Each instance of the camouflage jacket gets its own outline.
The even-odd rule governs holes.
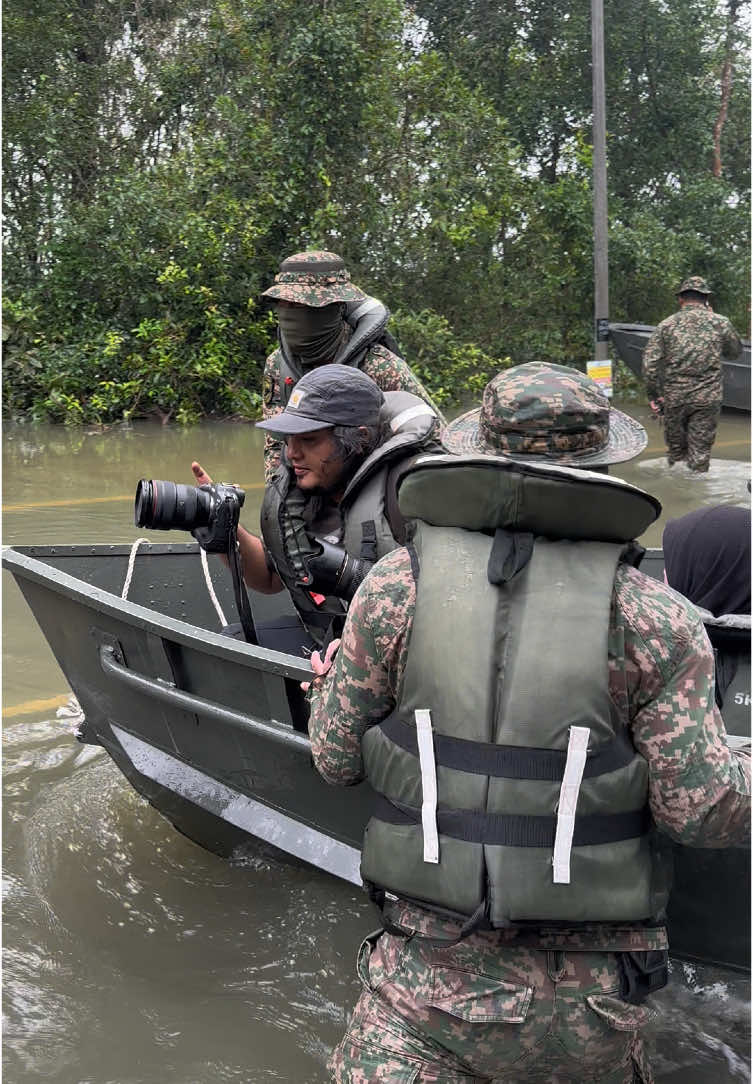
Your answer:
[[[714,701],[714,659],[704,626],[694,607],[670,588],[625,565],[619,566],[615,581],[608,647],[610,693],[622,716],[628,720],[636,749],[646,758],[650,769],[649,802],[655,825],[674,840],[686,845],[713,847],[745,844],[750,838],[750,759],[728,748],[725,727]],[[417,594],[408,551],[402,547],[382,559],[361,585],[351,605],[335,663],[327,675],[312,682],[309,730],[315,764],[324,778],[332,784],[353,784],[363,777],[361,738],[367,728],[383,720],[394,709],[401,685]],[[558,930],[558,944],[609,950],[614,944],[595,926],[573,932],[570,939]],[[631,948],[663,948],[660,935],[635,927]],[[426,912],[420,925],[423,932],[446,936],[449,925]]]
[[[359,369],[375,381],[382,391],[406,391],[418,396],[434,408],[443,424],[444,420],[424,387],[404,360],[379,343],[369,348]],[[280,352],[278,348],[266,360],[263,379],[263,416],[265,420],[275,416],[283,410],[280,391]],[[280,463],[282,441],[266,434],[264,450],[265,481],[269,481]]]
[[[649,399],[663,396],[667,402],[679,401],[703,404],[720,403],[722,392],[722,357],[737,358],[742,348],[741,342],[728,318],[716,313],[699,303],[690,303],[660,323],[651,336],[643,354],[643,374]]]

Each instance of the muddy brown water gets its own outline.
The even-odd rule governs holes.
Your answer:
[[[71,734],[76,720],[65,714],[68,686],[9,574],[3,571],[3,654],[4,1072],[9,1084],[44,1081],[73,1084],[199,1084],[224,1081],[326,1082],[326,1054],[339,1037],[358,992],[353,960],[360,937],[378,924],[370,904],[353,887],[250,843],[232,863],[213,856],[182,837],[128,786],[101,749],[78,745]],[[142,475],[191,483],[190,462],[195,456],[217,480],[238,481],[248,492],[242,520],[253,529],[257,523],[262,489],[260,434],[251,426],[216,423],[184,430],[145,424],[102,432],[7,424],[3,433],[3,544],[130,542],[141,534],[131,522],[134,484]],[[670,986],[654,1000],[658,1018],[652,1028],[653,1057],[658,1082],[749,1081],[749,983],[745,975],[674,961]],[[624,407],[648,426],[649,446],[640,457],[613,472],[659,496],[665,510],[641,541],[659,546],[665,520],[707,503],[749,504],[750,450],[748,416],[724,415],[708,476],[666,466],[659,429],[640,405]]]

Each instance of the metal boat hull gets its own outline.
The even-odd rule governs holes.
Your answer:
[[[750,342],[744,341],[742,353],[736,360],[723,360],[723,393],[722,404],[724,408],[750,412],[751,408],[751,365]],[[609,327],[610,337],[618,354],[636,376],[642,379],[642,356],[649,337],[655,328],[649,325],[635,324],[611,323]]]
[[[372,793],[366,783],[344,789],[327,786],[313,768],[297,684],[311,674],[307,662],[289,655],[251,646],[220,634],[220,623],[203,582],[196,544],[149,545],[139,550],[127,601],[119,597],[126,574],[130,546],[19,547],[3,551],[3,564],[11,570],[84,711],[81,739],[102,744],[129,782],[181,831],[208,849],[227,856],[242,840],[255,837],[352,883],[361,883],[358,870],[363,830],[368,819]],[[747,851],[701,851],[675,847],[676,886],[670,906],[670,932],[673,954],[744,969],[749,966],[750,929],[749,918],[750,861]],[[741,668],[724,711],[730,733],[748,734],[750,665]],[[280,613],[286,596],[251,596],[255,617],[267,619]],[[227,614],[233,612],[232,590],[225,569],[215,565],[214,588]],[[648,551],[644,570],[660,579],[663,567],[660,551]],[[718,900],[724,899],[725,922],[718,922]]]

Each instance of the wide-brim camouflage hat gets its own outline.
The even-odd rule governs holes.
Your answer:
[[[703,294],[709,295],[713,293],[704,279],[699,276],[691,276],[682,282],[677,292],[678,296],[686,292],[691,291]]]
[[[295,254],[285,259],[281,264],[273,285],[262,293],[262,297],[274,300],[285,300],[313,307],[320,307],[336,302],[362,301],[368,295],[352,284],[350,275],[341,257],[334,253],[320,250],[313,250]]]
[[[459,453],[479,452],[532,462],[552,461],[576,467],[589,467],[623,462],[637,456],[647,445],[647,433],[641,424],[622,412],[610,407],[609,400],[592,380],[576,370],[558,365],[533,362],[519,365],[501,372],[485,386],[481,407],[467,412],[450,423],[443,432],[443,442],[449,451]]]

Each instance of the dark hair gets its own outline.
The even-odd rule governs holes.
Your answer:
[[[694,290],[687,290],[680,293],[679,297],[684,300],[700,301],[704,303],[708,302],[708,295]]]
[[[337,456],[346,461],[352,458],[363,460],[377,448],[384,438],[384,427],[380,424],[369,426],[334,426],[331,432]]]

